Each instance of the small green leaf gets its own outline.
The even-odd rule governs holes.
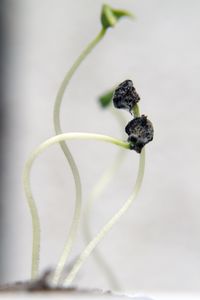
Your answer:
[[[110,7],[111,6],[105,4],[104,6],[103,4],[101,15],[101,22],[104,29],[106,29],[110,27],[114,27],[120,18],[125,17],[129,17],[133,18],[133,16],[130,12],[123,10],[114,9]]]
[[[115,90],[111,90],[109,91],[108,91],[99,97],[99,99],[98,99],[101,106],[104,108],[108,107],[111,103],[114,91]]]

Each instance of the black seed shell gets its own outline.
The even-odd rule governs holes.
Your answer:
[[[125,129],[126,133],[129,135],[128,140],[129,144],[130,142],[131,149],[135,150],[136,152],[141,153],[141,151],[145,144],[146,144],[153,140],[154,131],[152,123],[148,120],[146,116],[143,115],[140,117],[135,118],[128,123]]]
[[[113,96],[113,103],[116,108],[121,109],[125,109],[129,111],[131,111],[133,107],[140,99],[140,98],[135,89],[133,86],[133,82],[130,80],[126,80],[120,84],[116,89]]]

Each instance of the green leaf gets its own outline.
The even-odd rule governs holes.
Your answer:
[[[106,29],[110,27],[114,27],[120,18],[125,17],[129,17],[133,18],[133,15],[129,12],[124,10],[114,9],[110,7],[111,6],[105,4],[104,6],[103,4],[101,15],[101,22],[104,29]]]
[[[104,108],[105,108],[109,106],[111,104],[114,91],[114,89],[109,91],[108,91],[99,97],[99,100],[98,98],[100,105]]]

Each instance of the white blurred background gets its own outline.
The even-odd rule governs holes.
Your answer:
[[[199,233],[200,219],[199,187],[200,149],[199,115],[200,111],[200,87],[199,83],[200,67],[200,20],[199,16],[200,4],[199,0],[171,0],[167,1],[151,0],[111,0],[107,2],[117,8],[125,8],[135,13],[136,17],[134,22],[127,19],[121,20],[115,29],[111,29],[103,40],[81,66],[71,82],[66,94],[62,108],[62,131],[75,131],[96,132],[121,137],[122,133],[116,121],[109,112],[100,109],[97,102],[97,96],[114,85],[126,79],[132,79],[141,99],[140,106],[143,113],[147,114],[154,124],[155,132],[154,141],[148,145],[145,178],[141,193],[129,211],[103,241],[99,247],[109,263],[120,282],[122,289],[137,292],[200,292],[200,237]],[[30,153],[40,142],[53,135],[52,111],[56,93],[66,72],[85,46],[100,30],[99,18],[102,1],[86,0],[7,0],[7,6],[5,11],[7,24],[6,99],[7,113],[7,132],[3,138],[5,153],[5,167],[2,180],[4,188],[1,199],[2,221],[1,254],[1,282],[29,279],[31,259],[31,221],[23,190],[21,177],[24,164]],[[54,146],[43,154],[35,163],[32,175],[32,185],[42,222],[41,272],[55,265],[62,249],[71,220],[74,204],[74,186],[70,171],[58,146]],[[93,212],[92,225],[94,234],[124,202],[132,190],[137,171],[138,155],[133,152],[127,152],[125,163],[109,187],[96,203]],[[70,147],[80,169],[83,186],[84,206],[91,189],[107,166],[112,162],[117,149],[113,146],[99,143],[85,142],[71,142]],[[93,259],[89,258],[75,281],[78,285],[85,287],[110,288],[109,283]],[[84,247],[81,230],[71,256],[72,260]],[[130,116],[125,112],[125,117],[129,120]]]

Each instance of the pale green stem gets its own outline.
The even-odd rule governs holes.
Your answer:
[[[85,248],[75,263],[72,269],[65,280],[63,284],[67,286],[71,284],[82,265],[94,249],[98,244],[104,237],[108,232],[120,218],[128,209],[131,205],[136,197],[141,187],[142,182],[144,174],[145,160],[145,152],[144,147],[140,156],[139,168],[137,177],[135,185],[133,191],[128,199],[122,207],[110,220],[100,231]]]
[[[108,170],[103,174],[99,181],[95,186],[88,200],[88,205],[85,212],[83,228],[86,242],[87,244],[92,238],[92,233],[90,229],[90,218],[91,212],[94,202],[97,198],[99,198],[102,193],[106,188],[110,181],[113,179],[121,165],[123,161],[125,156],[125,152],[124,151],[120,149],[116,156],[115,160]],[[107,279],[110,284],[110,288],[114,291],[118,291],[121,289],[120,284],[120,283],[112,269],[109,264],[101,253],[97,247],[93,253],[95,260],[99,267],[102,271],[104,275]]]
[[[66,158],[67,158],[69,164],[74,178],[75,186],[75,190],[76,196],[74,213],[72,223],[68,235],[68,237],[65,243],[63,252],[60,257],[54,273],[52,282],[54,285],[58,284],[63,269],[65,265],[70,252],[77,233],[78,227],[80,221],[81,205],[81,184],[79,172],[73,157],[70,151],[65,142],[61,142],[60,145]],[[54,107],[54,124],[55,132],[57,135],[62,133],[60,122],[60,113],[62,101],[65,91],[73,75],[79,66],[83,61],[86,57],[103,37],[105,34],[106,30],[102,29],[99,34],[95,38],[95,39],[91,41],[72,66],[66,75],[58,91]]]
[[[37,156],[47,148],[53,144],[62,142],[66,140],[86,140],[84,139],[91,140],[96,140],[108,142],[124,148],[129,149],[130,147],[128,143],[119,140],[105,135],[94,134],[90,133],[65,133],[53,137],[47,140],[36,148],[32,153],[26,163],[24,168],[23,175],[23,182],[25,193],[30,211],[32,219],[33,232],[32,253],[32,280],[36,277],[38,273],[39,262],[40,240],[40,226],[39,217],[37,209],[32,193],[30,183],[30,174],[33,163]]]
[[[106,188],[111,180],[113,179],[121,165],[125,156],[125,151],[122,149],[120,149],[116,156],[114,162],[107,169],[100,178],[92,190],[90,194],[88,199],[88,203],[86,207],[84,218],[83,229],[84,236],[87,244],[92,238],[92,234],[90,228],[90,214],[95,200],[100,197],[102,193]],[[110,287],[114,290],[120,290],[120,285],[118,280],[108,263],[98,250],[97,248],[93,253],[94,258],[98,265],[100,267],[110,283]],[[121,128],[123,128],[123,135],[124,133],[125,122],[126,123],[125,119],[121,113],[112,108],[111,107],[111,112],[117,120]]]
[[[134,116],[135,117],[140,117],[140,110],[138,104],[136,103],[133,107],[132,111],[131,112]]]

